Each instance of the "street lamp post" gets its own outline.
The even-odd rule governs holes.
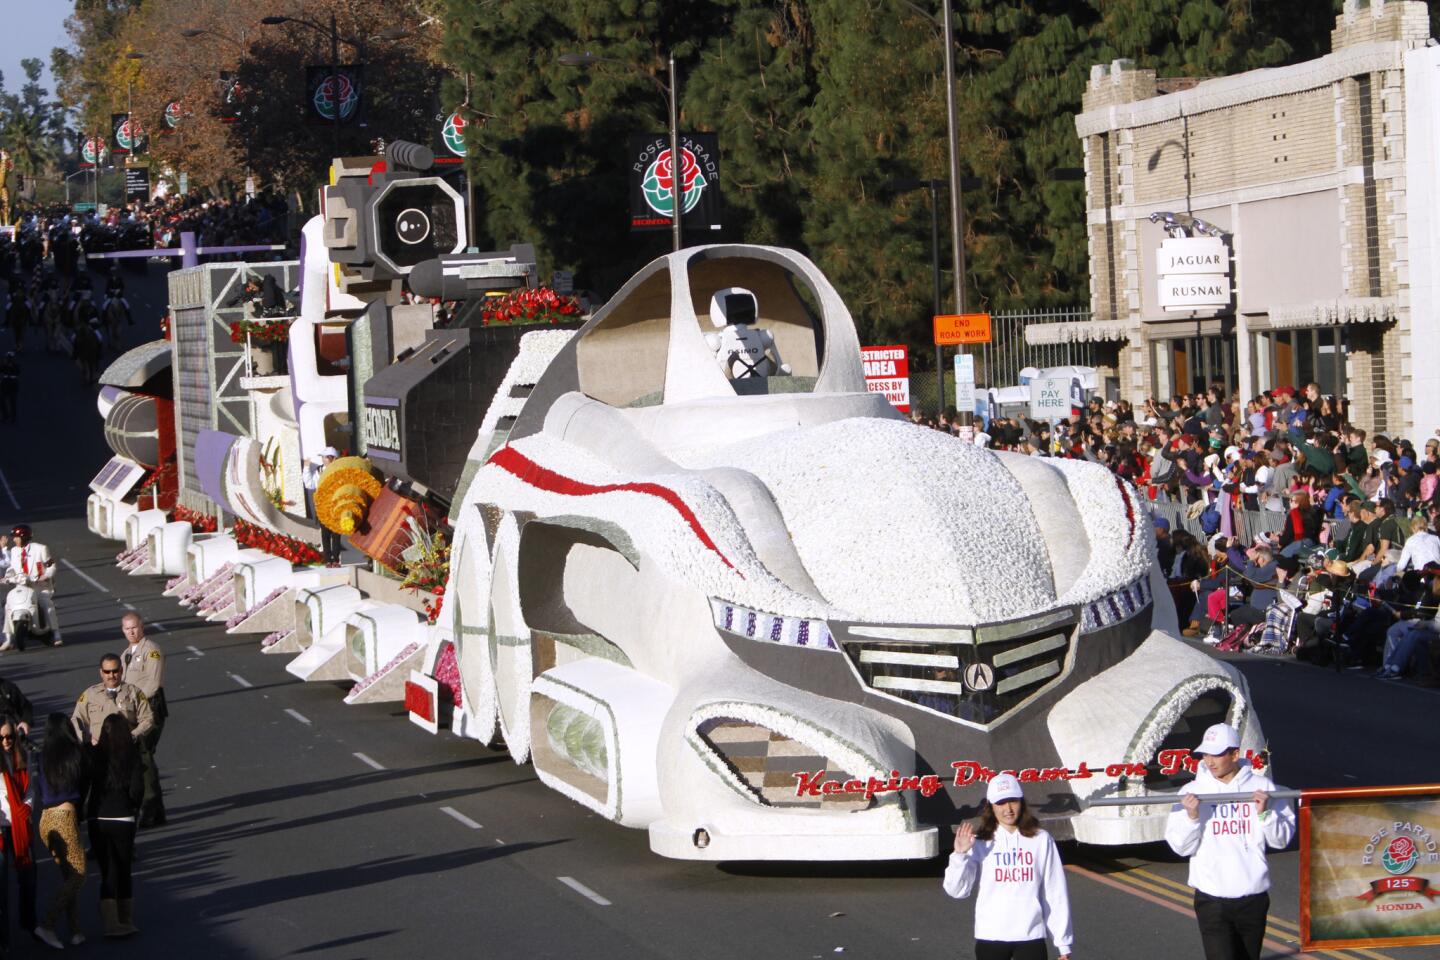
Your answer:
[[[133,77],[127,70],[127,101],[126,122],[131,140],[130,155],[126,157],[125,166],[129,165],[138,141],[136,133],[136,127],[133,120]],[[126,60],[137,61],[145,60],[146,54],[136,51],[132,51],[126,54]],[[128,184],[122,197],[128,207]]]
[[[287,23],[292,23],[329,34],[330,42],[330,59],[328,81],[330,85],[330,94],[332,113],[332,154],[338,157],[340,150],[340,133],[341,115],[338,77],[339,63],[339,43],[343,42],[350,46],[363,59],[363,45],[357,41],[339,35],[336,15],[332,12],[328,30],[324,26],[305,19],[281,15],[276,15],[263,17],[260,22],[266,25],[277,25]]]
[[[958,315],[965,312],[964,290],[965,274],[964,229],[960,164],[959,159],[955,86],[953,13],[950,0],[941,0],[949,151],[949,166],[953,272],[955,311]],[[973,421],[973,410],[960,412],[961,426],[969,426]],[[937,375],[943,383],[943,370],[937,370]],[[966,352],[968,348],[961,346],[959,350]]]
[[[667,105],[672,182],[672,213],[671,218],[672,250],[679,251],[683,245],[682,213],[684,188],[683,179],[683,164],[680,149],[678,119],[678,82],[673,49],[668,56],[668,84],[661,84],[659,80],[636,65],[628,62],[599,56],[589,51],[576,54],[561,54],[556,58],[560,64],[570,66],[589,66],[596,63],[616,63],[642,74],[655,83],[667,100]]]

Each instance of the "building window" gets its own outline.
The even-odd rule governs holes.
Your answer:
[[[1341,396],[1346,390],[1345,368],[1347,352],[1341,327],[1328,326],[1305,329],[1257,332],[1253,335],[1252,348],[1257,392],[1287,387],[1298,389],[1311,382],[1318,383],[1322,394]]]
[[[1169,398],[1176,395],[1193,395],[1204,391],[1212,384],[1221,384],[1227,396],[1238,389],[1239,380],[1234,339],[1226,334],[1152,341],[1153,386],[1155,395],[1160,398]]]

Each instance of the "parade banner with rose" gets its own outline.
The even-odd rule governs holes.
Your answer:
[[[147,139],[141,123],[125,113],[111,114],[111,132],[110,151],[117,156],[121,156],[144,153],[147,148]]]
[[[718,138],[713,134],[692,134],[680,133],[681,158],[678,164],[672,163],[668,134],[640,135],[631,137],[630,160],[631,227],[635,231],[669,229],[672,221],[677,167],[679,171],[682,225],[686,231],[717,231],[721,228],[718,184]]]
[[[101,137],[90,137],[82,141],[80,153],[80,167],[89,168],[105,164],[109,158],[109,151],[106,140]]]
[[[1440,944],[1440,819],[1440,784],[1408,787],[1364,788],[1306,791],[1300,810],[1302,949]]]
[[[363,67],[359,65],[342,65],[335,67],[324,65],[311,65],[306,67],[306,119],[312,123],[336,123],[337,110],[341,125],[354,122],[360,114],[363,94]]]

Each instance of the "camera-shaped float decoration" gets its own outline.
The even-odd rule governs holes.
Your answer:
[[[393,141],[386,147],[385,170],[378,170],[372,158],[337,158],[334,164],[335,183],[325,189],[324,241],[331,261],[338,266],[338,284],[345,293],[367,300],[383,298],[397,304],[405,279],[418,264],[463,252],[468,242],[463,196],[443,178],[427,174],[435,160],[430,148],[404,141]]]

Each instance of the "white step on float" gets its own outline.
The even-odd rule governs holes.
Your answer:
[[[354,613],[346,620],[346,665],[350,678],[357,682],[345,699],[346,703],[401,701],[405,695],[405,682],[411,669],[422,661],[431,628],[412,610],[402,605],[382,603],[371,609]]]

